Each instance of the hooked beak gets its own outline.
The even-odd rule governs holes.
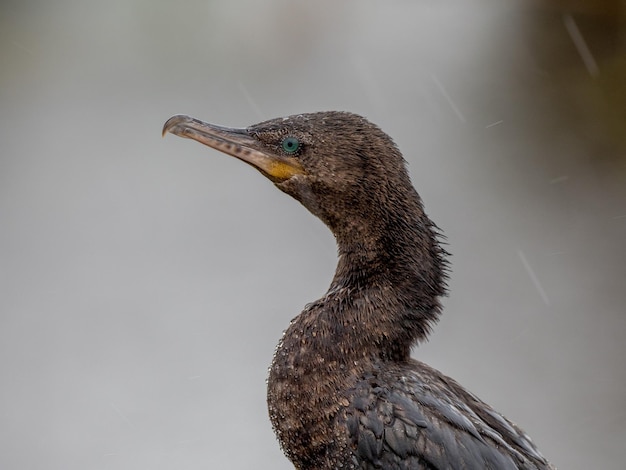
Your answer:
[[[210,124],[185,115],[175,115],[165,122],[162,132],[163,137],[168,132],[185,138],[189,138],[239,159],[253,166],[276,184],[287,180],[296,174],[304,174],[304,170],[300,163],[293,157],[273,154],[268,151],[260,149],[260,143],[249,134],[246,129],[230,128]]]

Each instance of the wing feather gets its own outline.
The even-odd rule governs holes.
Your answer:
[[[536,449],[526,434],[512,423],[445,376],[414,360],[410,369],[397,370],[395,374],[387,367],[376,373],[363,378],[349,394],[350,404],[345,410],[344,416],[349,443],[352,447],[355,461],[363,468],[399,469],[403,468],[420,469],[512,470],[521,469],[535,470],[552,468]]]

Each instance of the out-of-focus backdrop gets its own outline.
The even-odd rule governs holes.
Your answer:
[[[281,331],[306,303],[324,294],[336,263],[334,241],[324,226],[250,167],[198,144],[159,133],[170,115],[181,112],[223,125],[244,126],[275,116],[321,110],[349,110],[365,115],[393,136],[409,162],[411,174],[429,213],[448,236],[452,272],[444,316],[428,343],[416,349],[414,355],[452,376],[527,430],[548,458],[562,469],[623,469],[626,456],[626,44],[624,2],[612,1],[521,2],[488,0],[417,1],[147,1],[14,0],[0,3],[0,469],[110,469],[291,468],[275,441],[265,409],[265,375]]]

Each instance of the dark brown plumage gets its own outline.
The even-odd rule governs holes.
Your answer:
[[[348,113],[326,112],[278,118],[242,129],[221,128],[184,116],[175,116],[165,124],[164,131],[191,138],[243,160],[258,169],[280,189],[298,200],[329,227],[337,240],[339,259],[335,275],[327,294],[309,305],[291,322],[277,348],[268,379],[268,407],[271,420],[285,454],[298,469],[375,468],[396,469],[553,469],[523,431],[448,377],[409,356],[412,345],[424,339],[440,315],[439,297],[445,294],[445,252],[440,246],[436,227],[424,213],[422,203],[410,181],[400,151],[384,132],[360,116]]]

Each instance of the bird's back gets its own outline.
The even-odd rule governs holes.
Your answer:
[[[538,451],[528,436],[519,428],[451,379],[421,362],[411,360],[403,364],[381,363],[366,373],[345,395],[350,404],[338,413],[335,426],[344,428],[352,449],[351,462],[342,461],[347,467],[373,469],[525,469],[532,470],[553,468]],[[337,455],[337,464],[344,458]]]

